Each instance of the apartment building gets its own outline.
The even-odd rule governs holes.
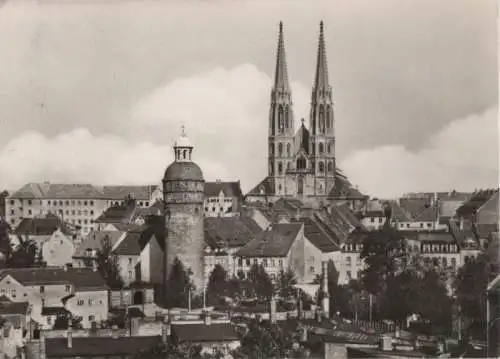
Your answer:
[[[106,209],[114,205],[122,204],[128,196],[134,197],[140,207],[149,207],[153,200],[158,194],[158,186],[154,185],[138,186],[94,186],[90,184],[55,184],[48,182],[42,183],[28,183],[5,199],[5,212],[6,220],[12,227],[16,227],[23,218],[33,218],[51,213],[58,215],[65,221],[80,229],[81,233],[86,234],[96,227],[95,221]]]

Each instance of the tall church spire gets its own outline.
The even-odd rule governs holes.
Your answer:
[[[324,33],[324,29],[323,20],[320,23],[320,30],[318,46],[316,70],[314,84],[313,92],[317,92],[322,90],[325,91],[329,90],[330,87],[328,77],[328,72],[326,51],[325,44]]]
[[[280,20],[279,29],[279,35],[277,49],[276,62],[275,77],[274,86],[274,90],[289,91],[289,85],[287,69],[285,49],[284,43],[283,28],[283,24]]]

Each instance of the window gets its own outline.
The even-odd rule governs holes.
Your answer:
[[[276,263],[275,265],[275,260],[273,259],[271,259],[271,266],[274,267],[275,267]]]
[[[94,304],[94,300],[92,299],[88,299],[88,305],[91,306]]]
[[[451,265],[454,270],[456,267],[456,258],[451,258]]]
[[[283,267],[283,261],[281,258],[279,261],[279,266],[282,267]]]
[[[79,299],[77,302],[77,305],[80,306],[84,305],[84,300],[83,299]]]
[[[91,200],[90,203],[91,207],[92,206],[94,205],[94,201]]]
[[[283,166],[281,162],[279,162],[278,165],[278,174],[282,174],[283,170]]]
[[[432,223],[427,223],[427,227],[430,228],[432,227]]]
[[[132,271],[128,271],[128,278],[131,279],[132,279],[133,275],[133,272]]]
[[[328,172],[331,172],[329,173],[333,172],[333,163],[331,160],[328,164]]]
[[[324,151],[324,147],[323,143],[319,143],[319,152],[321,155]]]
[[[28,205],[32,205],[32,200],[28,200]]]
[[[290,157],[291,155],[291,147],[290,143],[287,143],[287,147],[286,145],[287,151],[287,156]]]
[[[14,200],[10,200],[10,204],[13,205],[14,205]],[[50,205],[50,200],[49,203]]]
[[[346,258],[346,264],[349,268],[351,266],[352,262],[351,257],[349,256],[347,257]]]
[[[29,216],[30,215],[32,215],[32,211],[30,208],[28,211]]]
[[[268,266],[268,262],[267,259],[264,259],[263,262],[263,266],[266,267]]]
[[[65,202],[66,207],[67,205],[68,207],[70,203],[67,199]]]
[[[376,218],[372,217],[370,219],[371,223],[374,223],[375,219]]]
[[[238,266],[242,266],[243,265],[243,261],[242,258],[238,258]]]
[[[70,292],[71,288],[71,286],[70,285],[66,285],[65,287],[65,291],[68,292]]]
[[[315,267],[314,266],[310,266],[309,271],[311,272],[309,273],[314,273],[315,271]]]
[[[280,143],[278,145],[278,156],[281,157],[283,153],[283,145],[284,144]]]
[[[44,293],[45,291],[45,287],[44,286],[40,286],[40,293]]]
[[[246,265],[249,266],[251,265],[251,263],[250,259],[246,259]]]
[[[323,162],[319,162],[319,171],[320,173],[324,173],[324,164]]]
[[[88,205],[88,201],[84,201],[84,205],[87,206]]]
[[[89,321],[94,321],[95,320],[95,316],[93,315],[91,315],[88,317]]]
[[[420,228],[423,228],[423,223],[420,223]]]
[[[351,271],[347,271],[346,274],[346,276],[347,280],[351,280],[352,276],[351,275]]]
[[[66,210],[65,213],[67,215],[69,215],[69,210]]]
[[[130,264],[132,264],[132,258],[128,258],[129,265]]]

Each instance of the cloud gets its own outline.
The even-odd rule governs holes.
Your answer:
[[[448,191],[453,189],[466,191],[470,191],[478,188],[499,186],[499,167],[498,144],[499,131],[498,126],[498,108],[492,108],[482,113],[471,115],[465,118],[455,120],[429,139],[422,149],[416,152],[410,152],[405,147],[398,145],[381,146],[372,149],[356,151],[341,161],[340,165],[353,182],[359,185],[361,189],[374,196],[385,197],[395,197],[405,192],[418,191]]]
[[[160,182],[165,169],[173,159],[172,145],[180,133],[180,126],[184,125],[194,147],[194,159],[202,168],[206,179],[241,179],[243,187],[247,190],[266,175],[268,105],[271,79],[252,65],[244,64],[228,70],[221,68],[173,81],[154,90],[131,107],[129,117],[115,122],[124,128],[116,128],[121,134],[93,135],[88,129],[79,128],[48,138],[36,132],[24,133],[13,139],[0,151],[0,188],[15,189],[25,183],[42,181],[105,184],[139,184]],[[296,100],[297,118],[307,112],[307,87],[293,82],[292,86]]]
[[[241,180],[244,191],[248,190],[264,178],[267,172],[267,134],[271,78],[251,64],[244,64],[229,69],[219,68],[172,81],[158,87],[131,105],[125,118],[112,119],[117,125],[115,133],[95,135],[85,128],[77,128],[53,137],[47,137],[36,132],[24,133],[13,139],[0,151],[0,188],[13,190],[27,182],[47,181],[104,184],[132,184],[159,183],[165,169],[173,159],[172,145],[180,133],[180,126],[184,125],[194,147],[194,159],[201,167],[207,180]],[[491,186],[498,183],[498,131],[496,121],[496,108],[483,113],[454,121],[430,139],[419,152],[410,152],[402,146],[392,145],[357,151],[343,158],[340,153],[339,163],[345,174],[366,193],[376,196],[396,196],[406,191],[459,189],[471,190],[477,187]],[[301,83],[292,83],[296,127],[300,124],[299,118],[308,116],[310,89]],[[337,141],[349,141],[343,137]]]

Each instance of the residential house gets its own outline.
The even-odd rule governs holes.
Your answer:
[[[399,201],[390,203],[391,213],[391,224],[400,231],[434,231],[438,230],[447,231],[448,227],[447,223],[440,220],[439,203],[427,198],[401,198]]]
[[[0,318],[12,324],[14,328],[19,329],[22,331],[30,329],[28,327],[31,318],[31,306],[29,302],[14,302],[8,298],[3,294],[0,298]]]
[[[386,221],[386,215],[384,209],[373,209],[362,213],[360,217],[361,217],[361,223],[367,230],[372,231],[381,229],[384,225]]]
[[[103,250],[104,246],[108,245],[112,248],[115,244],[125,236],[127,232],[114,229],[113,230],[93,231],[87,235],[76,249],[73,255],[73,267],[78,268],[97,268],[97,258],[98,252]]]
[[[69,359],[86,358],[133,359],[141,352],[150,350],[162,344],[162,336],[115,336],[101,337],[97,336],[83,337],[77,337],[68,333],[67,337],[46,338],[43,332],[40,332],[39,338],[31,340],[26,346],[26,359]]]
[[[205,182],[204,193],[205,191],[204,208],[204,213],[206,217],[226,217],[235,216],[240,214],[240,208],[243,197],[240,182],[225,182],[218,180],[215,182]]]
[[[404,233],[407,238],[412,236],[418,240],[419,244],[419,250],[420,256],[424,259],[425,263],[437,269],[455,272],[463,264],[461,256],[460,247],[458,241],[452,233],[448,232],[435,231],[425,232],[417,231],[419,232],[408,233]]]
[[[207,281],[216,264],[222,266],[230,276],[236,276],[236,264],[234,254],[237,251],[262,232],[261,227],[252,218],[243,216],[237,217],[208,217],[204,219],[205,241],[207,245],[204,258],[205,264],[205,275]]]
[[[496,189],[491,189],[475,191],[472,195],[470,199],[457,209],[456,216],[460,224],[460,229],[468,229],[475,226],[477,224],[494,224],[498,222],[498,215],[495,220],[495,210],[498,211],[495,207],[495,202],[498,202],[498,188]],[[491,202],[488,205],[487,203],[491,198]]]
[[[158,238],[152,227],[148,226],[140,226],[126,232],[125,236],[120,237],[118,241],[113,245],[111,254],[117,258],[121,278],[126,288],[136,282],[146,283],[162,283],[163,269],[163,247],[162,238]]]
[[[311,283],[321,271],[322,255],[321,250],[311,243],[304,235],[304,223],[278,223],[272,225],[266,230],[235,253],[237,261],[237,272],[241,271],[247,275],[253,264],[262,265],[273,280],[276,279],[281,270],[286,270],[289,268],[295,272],[298,283]]]
[[[339,262],[335,263],[339,275],[338,279],[338,283],[343,285],[347,284],[352,280],[360,280],[362,276],[362,272],[366,266],[364,259],[361,258],[361,254],[363,249],[363,241],[367,234],[364,232],[356,231],[350,233],[345,241],[340,244],[341,250],[341,257]]]
[[[41,255],[41,260],[49,266],[62,266],[71,263],[71,258],[75,249],[75,242],[77,235],[58,217],[52,214],[48,214],[42,217],[32,218],[23,218],[11,236],[11,242],[14,247],[26,241],[33,241],[36,245],[38,250]]]
[[[83,326],[89,327],[92,321],[106,320],[108,311],[108,289],[99,273],[90,269],[72,268],[48,267],[44,268],[5,269],[0,271],[0,294],[5,296],[14,302],[28,302],[33,306],[32,318],[46,328],[50,328],[53,324],[49,318],[53,317],[53,312],[44,316],[43,308],[47,307],[58,308],[64,308],[74,316],[81,317]]]
[[[139,206],[137,200],[128,197],[125,202],[108,208],[96,221],[99,230],[108,230],[109,226],[111,225],[121,230],[124,226],[131,225],[144,225],[150,216],[160,216],[163,212],[164,202],[160,201],[154,203],[148,207],[143,207]]]
[[[201,321],[183,322],[181,321],[173,322],[171,326],[171,335],[172,341],[181,345],[187,343],[194,345],[200,345],[202,348],[201,354],[216,354],[215,350],[221,350],[226,354],[238,348],[241,344],[239,336],[232,323],[228,321],[216,321],[209,318],[210,314],[206,314],[205,319]]]

